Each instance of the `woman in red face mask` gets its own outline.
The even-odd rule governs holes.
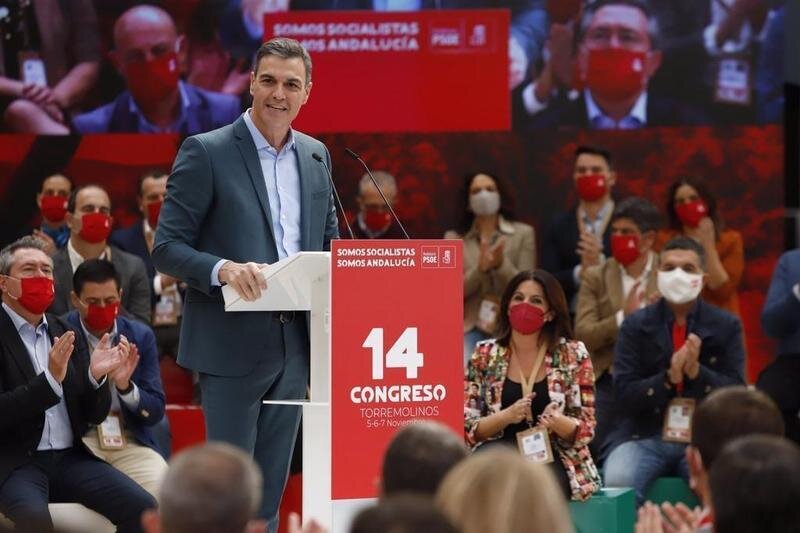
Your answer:
[[[693,238],[703,246],[706,256],[708,278],[701,295],[705,301],[727,310],[739,316],[739,307],[737,291],[742,278],[744,267],[744,256],[742,235],[738,231],[726,229],[717,209],[716,201],[702,180],[695,177],[683,177],[672,184],[669,190],[667,204],[668,228],[659,232],[654,248],[659,251],[664,244],[676,236],[683,235]]]
[[[582,342],[574,340],[567,302],[562,287],[554,276],[543,270],[522,271],[512,278],[502,295],[497,338],[478,343],[468,363],[465,380],[465,439],[476,451],[503,445],[515,449],[532,461],[548,464],[567,497],[576,500],[585,500],[600,487],[600,478],[587,445],[594,437],[594,374],[589,354]]]
[[[465,176],[462,192],[462,198],[464,210],[460,227],[445,233],[445,239],[463,239],[464,291],[464,363],[474,350],[476,342],[490,337],[494,334],[499,317],[499,307],[500,295],[511,278],[520,271],[535,268],[535,235],[533,226],[514,220],[510,196],[506,183],[497,176],[486,173],[473,173]]]

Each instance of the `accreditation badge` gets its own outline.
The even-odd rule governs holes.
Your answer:
[[[110,414],[101,424],[97,426],[99,445],[102,450],[120,450],[125,448],[126,444],[124,435],[122,429],[122,423],[119,415],[114,414]]]
[[[528,460],[535,463],[544,464],[553,462],[553,454],[547,429],[539,426],[536,426],[524,431],[517,433],[517,442],[520,453]]]
[[[716,76],[714,100],[721,103],[748,106],[751,102],[752,83],[749,57],[735,55],[721,58],[716,63]]]
[[[159,300],[155,305],[153,323],[154,326],[172,326],[177,325],[178,309],[178,303],[174,294],[162,294]]]
[[[45,87],[48,85],[47,80],[45,64],[38,52],[30,50],[23,50],[18,53],[20,78],[23,83]]]
[[[691,422],[695,406],[695,400],[690,398],[684,398],[678,397],[670,401],[665,414],[662,438],[666,441],[684,443],[689,443],[691,438]]]
[[[493,335],[495,331],[500,308],[499,300],[494,296],[489,295],[484,297],[480,303],[476,325],[479,330],[487,334]]]

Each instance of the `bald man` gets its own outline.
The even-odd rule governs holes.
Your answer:
[[[167,12],[155,6],[141,5],[125,11],[114,24],[114,48],[110,54],[111,61],[124,80],[127,88],[110,103],[92,111],[73,118],[73,128],[80,133],[117,133],[124,132],[197,134],[229,124],[239,115],[239,101],[236,97],[207,91],[180,80],[180,66],[185,63],[186,38],[178,34],[173,20]]]

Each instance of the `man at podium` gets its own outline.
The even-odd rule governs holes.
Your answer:
[[[330,164],[329,152],[321,142],[290,128],[311,90],[311,58],[296,40],[277,38],[263,44],[257,53],[250,89],[254,104],[231,125],[186,139],[176,158],[159,220],[152,256],[156,269],[188,283],[177,362],[199,373],[208,439],[229,442],[253,454],[264,475],[264,496],[259,516],[269,520],[271,532],[277,530],[277,514],[300,418],[300,407],[262,405],[262,400],[304,399],[309,371],[309,340],[305,312],[225,312],[221,286],[228,283],[246,302],[256,300],[267,287],[259,268],[301,251],[329,250],[331,239],[338,237],[336,214],[325,166]]]

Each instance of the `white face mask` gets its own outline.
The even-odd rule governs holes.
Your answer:
[[[495,191],[481,190],[479,193],[471,194],[469,200],[470,208],[475,215],[480,216],[488,216],[496,214],[499,210],[500,206],[500,197],[499,193]]]
[[[701,291],[703,286],[703,274],[691,274],[686,272],[680,268],[676,268],[670,271],[659,271],[657,278],[657,286],[659,291],[666,300],[674,304],[682,304],[687,303],[697,298]]]

